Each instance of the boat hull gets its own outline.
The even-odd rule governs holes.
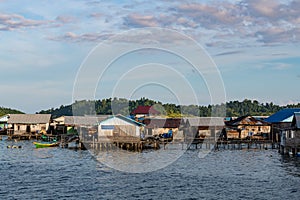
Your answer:
[[[37,148],[42,148],[55,147],[59,146],[59,143],[43,143],[33,142],[33,143],[36,147]]]

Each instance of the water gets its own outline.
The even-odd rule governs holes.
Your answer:
[[[274,150],[228,150],[212,152],[200,160],[197,150],[188,151],[175,162],[167,167],[154,172],[144,173],[128,173],[114,170],[99,162],[87,151],[80,151],[58,148],[35,149],[31,141],[18,142],[17,145],[21,145],[22,149],[7,149],[7,145],[13,144],[7,141],[0,141],[0,199],[299,199],[300,193],[300,158],[283,157]]]

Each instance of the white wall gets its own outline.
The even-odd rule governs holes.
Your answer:
[[[111,128],[116,125],[123,126],[129,126],[135,128],[135,136],[138,137],[140,136],[140,126],[135,125],[132,123],[130,123],[121,119],[116,117],[112,117],[112,118],[107,119],[101,122],[100,123],[98,126],[98,136],[101,137],[113,136],[113,133],[114,129],[102,129],[102,126],[112,126]]]

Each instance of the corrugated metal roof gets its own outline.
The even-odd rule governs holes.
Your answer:
[[[144,123],[146,124],[146,128],[179,128],[181,123],[181,118],[146,118],[148,119],[144,119]]]
[[[277,112],[266,119],[264,120],[267,122],[271,123],[288,122],[292,122],[292,117],[293,117],[295,112],[300,112],[300,108],[285,108],[287,109],[283,109]]]
[[[237,118],[237,119],[226,122],[226,125],[231,126],[247,125],[262,126],[268,125],[270,124],[266,122],[255,118],[251,116],[247,115],[245,116],[244,116]]]
[[[9,116],[8,123],[11,124],[45,124],[50,122],[51,114],[10,114]]]
[[[110,118],[106,118],[106,119],[102,121],[108,120],[112,118],[117,118],[125,121],[134,125],[139,126],[145,126],[145,124],[138,122],[132,119],[127,117],[120,114],[116,115],[115,115],[108,117]]]
[[[145,124],[138,122],[132,119],[125,116],[118,114],[120,115],[116,115],[117,118],[122,119],[125,121],[130,122],[128,123],[132,123],[138,126],[145,126]]]
[[[190,126],[220,126],[224,126],[224,119],[220,117],[195,117],[191,118],[185,118],[183,119],[186,124],[188,122]]]
[[[149,115],[153,114],[156,115],[160,114],[160,112],[156,110],[153,106],[140,106],[142,105],[139,106],[130,113],[134,115],[137,114],[151,114]]]
[[[66,125],[72,125],[70,126],[81,125],[87,125],[93,126],[91,125],[96,125],[101,121],[105,120],[106,119],[111,116],[105,115],[101,116],[64,116],[54,119],[54,121],[58,121],[61,122]]]

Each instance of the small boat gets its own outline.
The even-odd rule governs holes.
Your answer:
[[[22,146],[10,145],[8,145],[7,148],[22,148]]]
[[[37,148],[44,148],[51,147],[55,147],[59,146],[59,143],[58,142],[52,143],[45,143],[33,142],[33,143],[36,147]]]

